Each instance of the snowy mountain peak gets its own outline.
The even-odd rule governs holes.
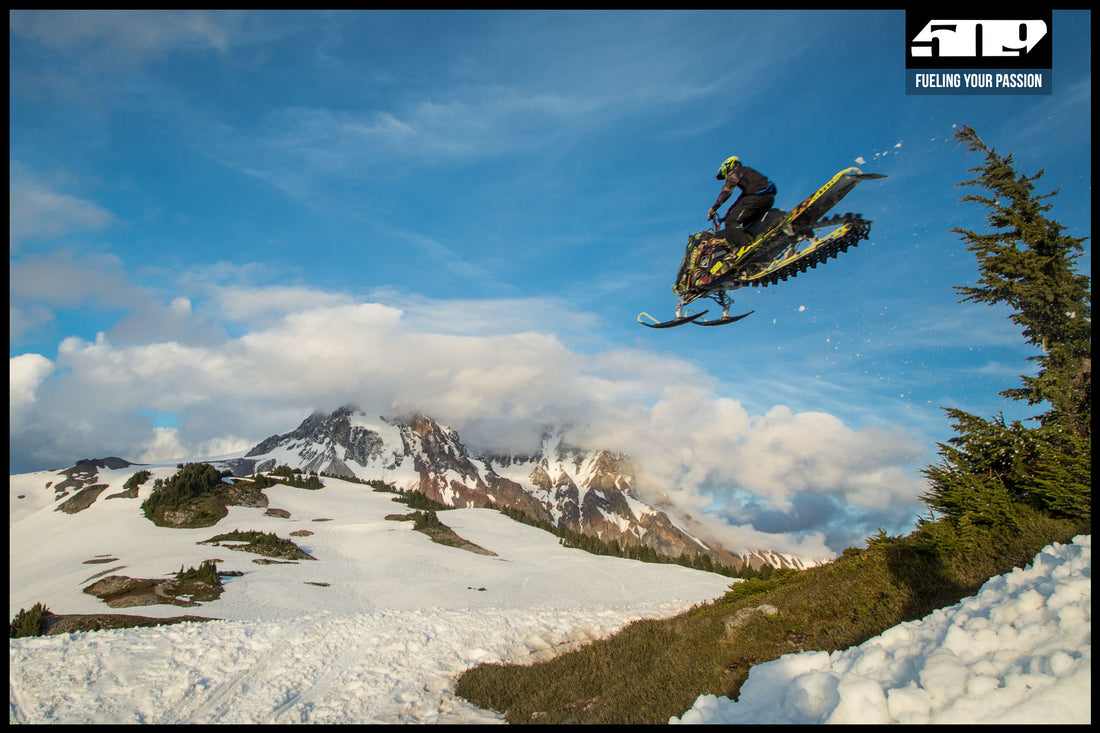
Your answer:
[[[382,481],[402,491],[417,491],[438,502],[457,508],[493,506],[519,511],[536,520],[620,546],[646,547],[664,556],[704,555],[721,564],[804,568],[819,563],[773,552],[745,550],[737,554],[696,536],[690,528],[643,500],[635,489],[635,471],[631,457],[615,451],[579,448],[564,439],[564,429],[546,429],[533,454],[470,453],[456,430],[420,413],[397,417],[369,416],[353,405],[345,405],[329,413],[313,412],[291,432],[269,436],[247,452],[206,461],[239,477],[269,471],[279,466],[359,481]],[[72,500],[74,509],[93,503],[103,488],[96,472],[121,470],[133,464],[119,458],[80,460],[52,484],[52,501]]]
[[[562,429],[546,429],[533,455],[470,454],[457,431],[423,414],[371,419],[351,404],[327,414],[314,412],[292,432],[269,437],[247,453],[254,470],[263,471],[279,465],[343,477],[385,481],[404,491],[419,491],[434,500],[455,507],[481,507],[489,504],[520,510],[534,518],[609,542],[645,546],[665,555],[705,554],[721,563],[737,565],[746,562],[722,548],[703,541],[673,523],[665,513],[639,500],[634,491],[634,468],[629,457],[613,451],[583,449],[565,442]]]

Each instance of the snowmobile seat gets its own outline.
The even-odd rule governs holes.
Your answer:
[[[786,215],[786,212],[773,207],[747,226],[742,228],[753,237],[757,237],[768,231],[780,223]]]

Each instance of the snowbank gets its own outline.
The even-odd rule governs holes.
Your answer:
[[[1052,544],[1037,555],[1032,565],[989,580],[976,595],[917,621],[903,623],[856,647],[836,652],[801,652],[753,667],[737,701],[710,695],[699,696],[692,708],[669,723],[763,724],[792,723],[1091,723],[1091,536],[1077,536],[1070,545]]]

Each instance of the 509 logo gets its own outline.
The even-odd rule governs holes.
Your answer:
[[[1047,10],[1010,18],[961,18],[944,15],[931,16],[923,13],[906,13],[906,67],[910,69],[933,69],[956,68],[979,69],[1050,69],[1052,65],[1052,11]]]

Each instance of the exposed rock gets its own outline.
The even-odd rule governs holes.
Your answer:
[[[292,432],[267,438],[247,453],[246,458],[263,456],[278,447],[294,443],[301,447],[299,468],[306,472],[315,472],[351,478],[356,477],[354,472],[347,464],[348,460],[365,466],[375,459],[383,457],[384,441],[378,433],[363,427],[351,424],[351,415],[358,411],[352,406],[345,406],[328,415],[317,411],[305,420]],[[277,465],[273,459],[253,461],[255,471],[269,471]]]
[[[78,491],[90,484],[95,483],[98,479],[98,468],[106,468],[112,470],[117,470],[134,464],[117,457],[110,457],[101,459],[82,459],[78,461],[71,467],[59,472],[67,477],[53,486],[56,495],[66,494],[71,490]]]
[[[139,486],[135,486],[120,492],[112,494],[105,497],[105,500],[125,498],[131,499],[138,498],[139,494]]]
[[[268,497],[251,481],[240,481],[228,482],[222,481],[211,491],[195,497],[183,504],[172,509],[159,508],[152,513],[151,520],[159,526],[178,528],[197,528],[213,526],[228,515],[228,506],[240,506],[265,509],[268,505]]]
[[[496,557],[497,554],[461,537],[449,527],[441,523],[425,527],[417,527],[416,530],[430,537],[433,542],[478,554]],[[413,521],[416,513],[403,515],[399,514],[386,515],[385,519],[393,521]]]
[[[84,592],[96,596],[113,608],[117,608],[161,604],[166,604],[193,607],[201,602],[215,600],[220,597],[223,589],[195,580],[155,579],[144,579],[113,575],[104,578],[84,588]]]
[[[441,504],[455,508],[493,506],[519,511],[531,518],[624,546],[643,546],[670,557],[705,555],[718,564],[736,567],[769,565],[801,568],[816,564],[771,552],[748,552],[736,555],[717,544],[692,535],[689,523],[675,522],[667,513],[643,500],[636,486],[634,466],[628,456],[612,451],[582,449],[564,442],[561,431],[546,431],[537,450],[517,455],[471,454],[456,431],[422,414],[371,419],[349,404],[327,415],[319,412],[312,414],[292,432],[267,438],[247,453],[259,470],[269,470],[282,463],[297,469],[363,481],[378,480],[395,483],[399,491],[416,491]]]
[[[757,617],[766,616],[775,616],[780,613],[775,606],[768,604],[763,604],[750,608],[742,608],[725,620],[724,629],[723,643],[730,643],[736,640],[736,632]]]
[[[62,511],[69,514],[75,514],[91,506],[99,495],[101,493],[108,488],[108,484],[96,484],[82,489],[74,495],[57,506],[54,511]]]

